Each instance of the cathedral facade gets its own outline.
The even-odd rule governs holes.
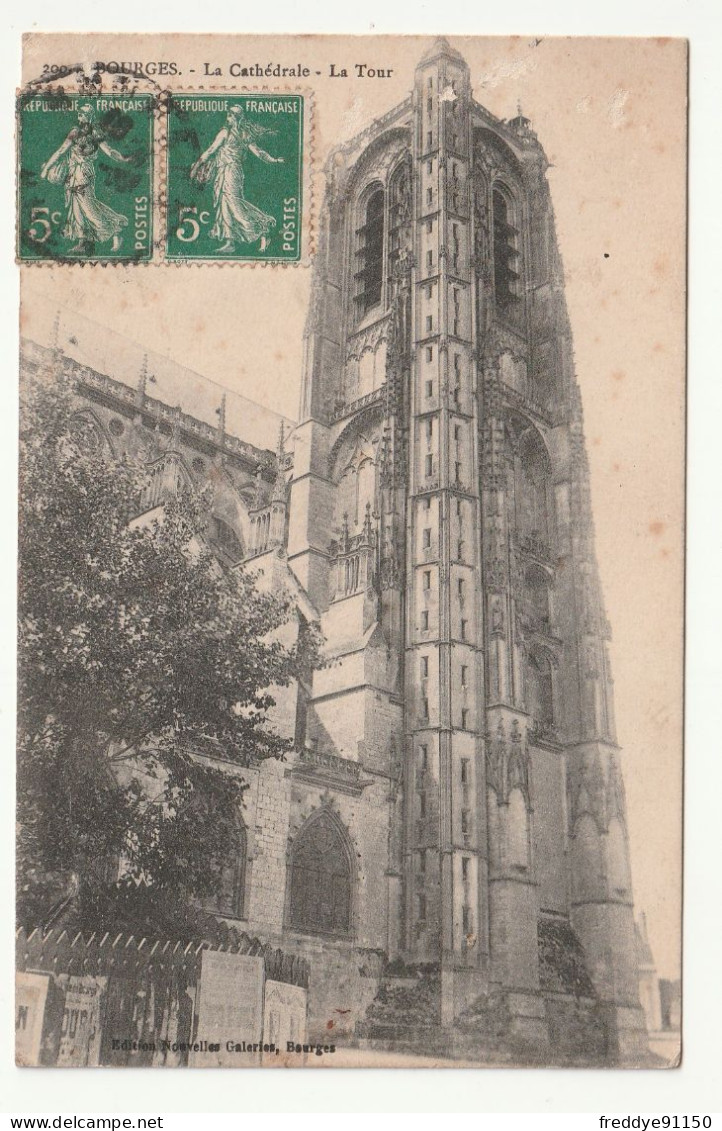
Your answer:
[[[151,470],[148,510],[181,481],[215,482],[214,528],[217,550],[238,567],[259,569],[264,583],[292,590],[298,611],[294,632],[316,622],[325,638],[325,665],[277,696],[274,724],[295,741],[292,758],[251,769],[219,914],[311,961],[311,1032],[333,1025],[350,1038],[374,1001],[389,966],[438,974],[437,1024],[448,1029],[490,990],[503,996],[511,1031],[545,1048],[553,1038],[553,1001],[575,996],[570,978],[550,978],[549,967],[575,965],[603,1020],[608,1059],[632,1063],[644,1053],[645,1033],[639,998],[627,828],[607,647],[609,635],[598,578],[581,407],[543,150],[528,119],[498,120],[474,100],[465,59],[439,39],[417,65],[412,96],[330,156],[307,324],[299,422],[272,454],[218,426],[211,428],[151,399],[142,373],[135,391],[105,375],[78,372],[81,409],[98,441],[146,460]]]

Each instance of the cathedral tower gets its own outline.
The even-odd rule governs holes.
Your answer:
[[[513,1031],[543,1045],[549,1035],[548,960],[566,946],[580,953],[602,1008],[611,1055],[629,1061],[642,1053],[644,1034],[638,995],[626,821],[606,643],[609,634],[598,581],[581,408],[543,151],[528,119],[498,120],[474,100],[464,58],[442,38],[419,60],[411,97],[331,155],[307,329],[300,422],[294,434],[287,544],[288,563],[319,615],[332,663],[314,677],[305,708],[306,743],[317,755],[357,762],[369,781],[384,784],[383,870],[360,867],[366,894],[357,904],[356,930],[391,957],[441,967],[441,1021],[448,1025],[480,995],[495,989],[505,994]]]

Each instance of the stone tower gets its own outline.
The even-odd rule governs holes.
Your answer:
[[[304,707],[306,740],[314,751],[362,763],[362,772],[389,784],[386,865],[375,900],[374,936],[390,956],[441,967],[441,1021],[450,1024],[478,995],[496,987],[506,995],[513,1030],[543,1044],[550,1033],[543,955],[578,946],[602,1007],[610,1055],[633,1060],[643,1048],[626,824],[606,642],[609,634],[598,581],[581,407],[543,150],[527,118],[499,121],[474,100],[464,58],[442,38],[420,59],[411,97],[331,156],[307,329],[300,422],[294,434],[287,562],[319,614],[334,664],[313,680]]]

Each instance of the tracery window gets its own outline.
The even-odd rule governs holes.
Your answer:
[[[535,429],[530,427],[523,430],[517,429],[516,454],[510,448],[507,453],[514,471],[514,513],[512,518],[522,542],[534,542],[540,551],[547,552],[550,545],[550,521],[551,471],[549,458],[543,443]]]
[[[360,196],[355,232],[356,242],[354,274],[355,318],[360,322],[370,310],[382,303],[390,302],[393,297],[391,282],[394,277],[396,265],[411,248],[411,212],[412,190],[411,165],[407,157],[402,156],[396,165],[386,186],[378,182],[366,186]]]
[[[92,455],[101,454],[107,446],[104,439],[101,427],[92,412],[81,412],[73,415],[70,420],[69,429],[70,434],[77,445],[83,453]]]
[[[365,457],[357,450],[343,472],[339,481],[336,512],[336,524],[339,531],[346,523],[351,534],[358,533],[362,528],[366,515],[366,507],[369,503],[373,512],[375,501],[375,493],[376,471],[374,459]]]
[[[327,813],[323,812],[318,816],[311,818],[303,827],[294,841],[291,852],[288,925],[293,929],[306,932],[330,934],[349,934],[352,926],[352,876],[350,859],[345,839],[335,820]]]

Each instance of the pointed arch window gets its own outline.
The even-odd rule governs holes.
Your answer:
[[[385,195],[383,189],[379,187],[372,192],[366,203],[364,221],[359,233],[361,238],[359,251],[360,265],[356,276],[358,284],[357,298],[361,315],[381,302],[383,280]]]
[[[538,550],[548,554],[551,530],[551,471],[549,458],[543,443],[535,429],[529,428],[519,437],[518,458],[515,464],[515,487],[516,525],[522,540],[529,540],[536,544]]]
[[[290,862],[288,923],[290,928],[309,933],[344,935],[350,933],[352,924],[352,882],[351,859],[346,839],[336,819],[325,811],[318,816],[310,819],[302,828],[293,843]]]
[[[497,306],[503,309],[515,302],[519,295],[519,229],[514,226],[512,209],[506,195],[499,189],[494,189],[492,196],[493,224],[494,272],[495,293]]]

